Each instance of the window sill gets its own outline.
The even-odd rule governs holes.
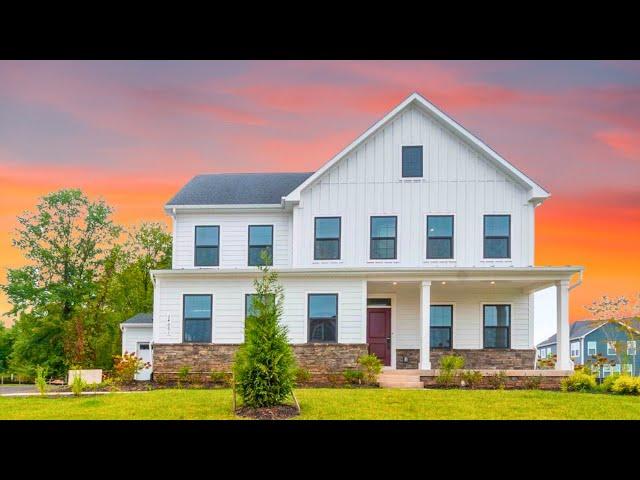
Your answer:
[[[397,259],[393,259],[385,260],[379,259],[381,260],[369,260],[368,259],[367,264],[398,264],[401,262]]]
[[[342,264],[345,262],[342,260],[314,260],[313,259],[312,264],[316,265],[331,264]]]
[[[450,264],[457,263],[457,259],[426,259],[422,261],[425,264]]]
[[[422,183],[426,182],[425,178],[423,177],[402,177],[398,179],[399,182],[404,183]]]
[[[489,258],[484,258],[480,260],[483,263],[513,263],[513,259],[509,258],[497,258],[493,259]]]

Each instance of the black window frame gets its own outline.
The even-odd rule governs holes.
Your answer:
[[[483,259],[511,259],[511,214],[487,214],[483,216]],[[503,236],[487,236],[486,231],[486,217],[508,217],[509,234],[507,237]],[[487,245],[486,241],[489,239],[498,240],[507,238],[507,255],[498,257],[487,257]]]
[[[483,349],[511,349],[511,336],[512,314],[512,308],[511,304],[483,304],[482,312],[483,318]],[[486,307],[507,307],[509,314],[509,325],[505,327],[501,326],[486,326]],[[507,347],[501,346],[487,346],[487,339],[486,330],[489,328],[496,329],[507,329]]]
[[[307,342],[315,344],[331,344],[338,343],[339,307],[339,293],[307,293]],[[311,340],[311,320],[325,320],[325,317],[311,317],[310,305],[310,301],[312,296],[334,296],[336,299],[335,329],[335,340],[330,341],[326,341]]]
[[[182,325],[182,342],[192,344],[208,344],[212,343],[213,323],[213,294],[183,294],[183,298]],[[189,297],[205,297],[203,296],[209,297],[210,307],[210,313],[209,320],[210,324],[209,335],[209,340],[207,341],[193,342],[195,341],[187,341],[185,338],[186,326],[187,320],[196,320],[201,321],[205,319],[201,318],[197,318],[187,319],[186,314],[186,298]]]
[[[220,262],[220,225],[196,225],[194,229],[194,266],[199,267],[208,267],[219,266]],[[198,245],[197,237],[197,232],[199,228],[217,228],[218,232],[218,245]],[[213,265],[201,265],[197,263],[197,253],[198,249],[204,249],[206,248],[215,248],[217,251],[217,262]]]
[[[314,217],[314,261],[337,260],[341,260],[341,216],[320,216],[318,217]],[[317,239],[317,219],[332,220],[338,220],[338,238],[327,238]],[[337,258],[318,258],[317,242],[328,241],[335,241],[338,240],[338,254]]]
[[[247,301],[249,297],[260,295],[257,293],[245,293],[245,297],[244,310],[245,308],[244,317],[245,322],[248,317],[248,314]],[[275,294],[267,294],[269,295],[273,295],[275,299]]]
[[[425,252],[427,260],[450,260],[455,258],[454,247],[455,225],[455,216],[450,214],[437,214],[433,215],[427,215],[426,222],[426,252]],[[446,217],[451,218],[451,237],[444,236],[429,237],[429,219],[435,217]],[[450,242],[450,257],[429,257],[429,239],[438,240],[443,240],[448,239]]]
[[[452,350],[453,346],[453,328],[454,308],[454,304],[431,304],[430,307],[449,307],[451,314],[451,325],[447,327],[441,326],[436,326],[430,325],[430,349],[443,350]],[[431,338],[431,333],[433,329],[442,330],[449,330],[449,347],[437,347],[432,345]]]
[[[416,178],[424,178],[424,145],[402,145],[401,150],[401,175],[403,179],[405,178],[409,179]],[[421,153],[420,171],[420,175],[405,175],[405,167],[404,156],[405,148],[410,149],[415,148],[419,148]]]
[[[255,248],[259,247],[264,250],[266,246],[271,248],[270,263],[266,266],[273,266],[274,246],[274,224],[255,224],[253,225],[248,225],[247,232],[247,266],[262,266],[262,263],[256,264],[251,264],[251,247]],[[271,227],[271,245],[251,245],[251,239],[250,232],[252,227]]]
[[[374,215],[370,217],[370,241],[369,260],[397,260],[397,251],[398,223],[398,219],[397,215]],[[373,220],[379,218],[393,218],[395,221],[395,237],[373,237]],[[391,258],[374,258],[373,256],[374,250],[373,246],[375,240],[390,240],[393,239],[394,243],[394,256]]]

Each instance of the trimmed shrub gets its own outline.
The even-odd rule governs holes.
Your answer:
[[[381,373],[382,369],[382,363],[376,355],[372,354],[368,354],[360,357],[357,361],[360,366],[363,379],[365,383],[369,384],[373,384],[377,383],[377,376]]]
[[[488,377],[489,384],[496,389],[502,390],[506,387],[507,376],[504,371],[500,371]]]
[[[299,367],[295,369],[295,383],[298,385],[308,383],[311,379],[311,374],[309,370],[305,368]]]
[[[611,392],[617,394],[636,395],[640,395],[640,377],[633,377],[629,375],[620,375],[615,380],[611,388]]]
[[[144,368],[150,368],[150,363],[145,362],[133,353],[126,352],[121,356],[116,354],[113,358],[114,363],[113,376],[116,383],[125,384],[129,384],[133,383],[136,374]]]
[[[187,382],[189,378],[190,370],[191,370],[189,366],[183,366],[178,370],[177,377],[178,380],[177,384],[179,388],[182,387],[183,382]]]
[[[591,391],[596,390],[596,381],[594,377],[583,372],[576,372],[568,377],[562,380],[561,387],[562,391],[569,392],[587,392]]]
[[[360,370],[354,369],[348,369],[343,372],[343,376],[346,382],[350,384],[362,384],[365,377],[364,373]]]
[[[446,355],[440,358],[440,369],[438,376],[436,377],[436,381],[440,386],[447,387],[455,386],[458,375],[458,370],[462,369],[465,363],[464,358],[458,355]]]
[[[534,390],[539,389],[541,384],[542,378],[539,374],[535,376],[529,376],[525,377],[523,384],[525,389],[532,390]]]
[[[461,376],[462,380],[467,387],[472,389],[482,381],[482,375],[480,371],[471,371],[470,370],[462,372]]]
[[[612,392],[612,388],[615,382],[619,377],[621,375],[617,374],[613,374],[608,376],[603,379],[601,384],[597,386],[597,390],[598,390],[605,393],[610,393]]]

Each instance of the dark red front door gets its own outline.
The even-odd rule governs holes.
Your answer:
[[[385,366],[391,366],[391,310],[387,308],[369,308],[367,314],[367,342],[369,346],[369,353],[372,353],[379,357]]]

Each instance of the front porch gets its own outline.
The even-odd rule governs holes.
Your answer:
[[[370,351],[381,358],[387,370],[418,370],[428,372],[438,368],[442,355],[457,354],[465,358],[465,369],[496,371],[534,371],[536,367],[536,356],[534,340],[534,292],[552,286],[557,286],[557,328],[560,339],[566,338],[558,352],[556,370],[564,372],[574,369],[569,354],[568,334],[569,330],[568,296],[571,276],[578,271],[550,271],[545,269],[520,272],[495,268],[473,273],[450,271],[435,272],[427,278],[410,278],[406,276],[387,274],[366,279],[366,342]]]

